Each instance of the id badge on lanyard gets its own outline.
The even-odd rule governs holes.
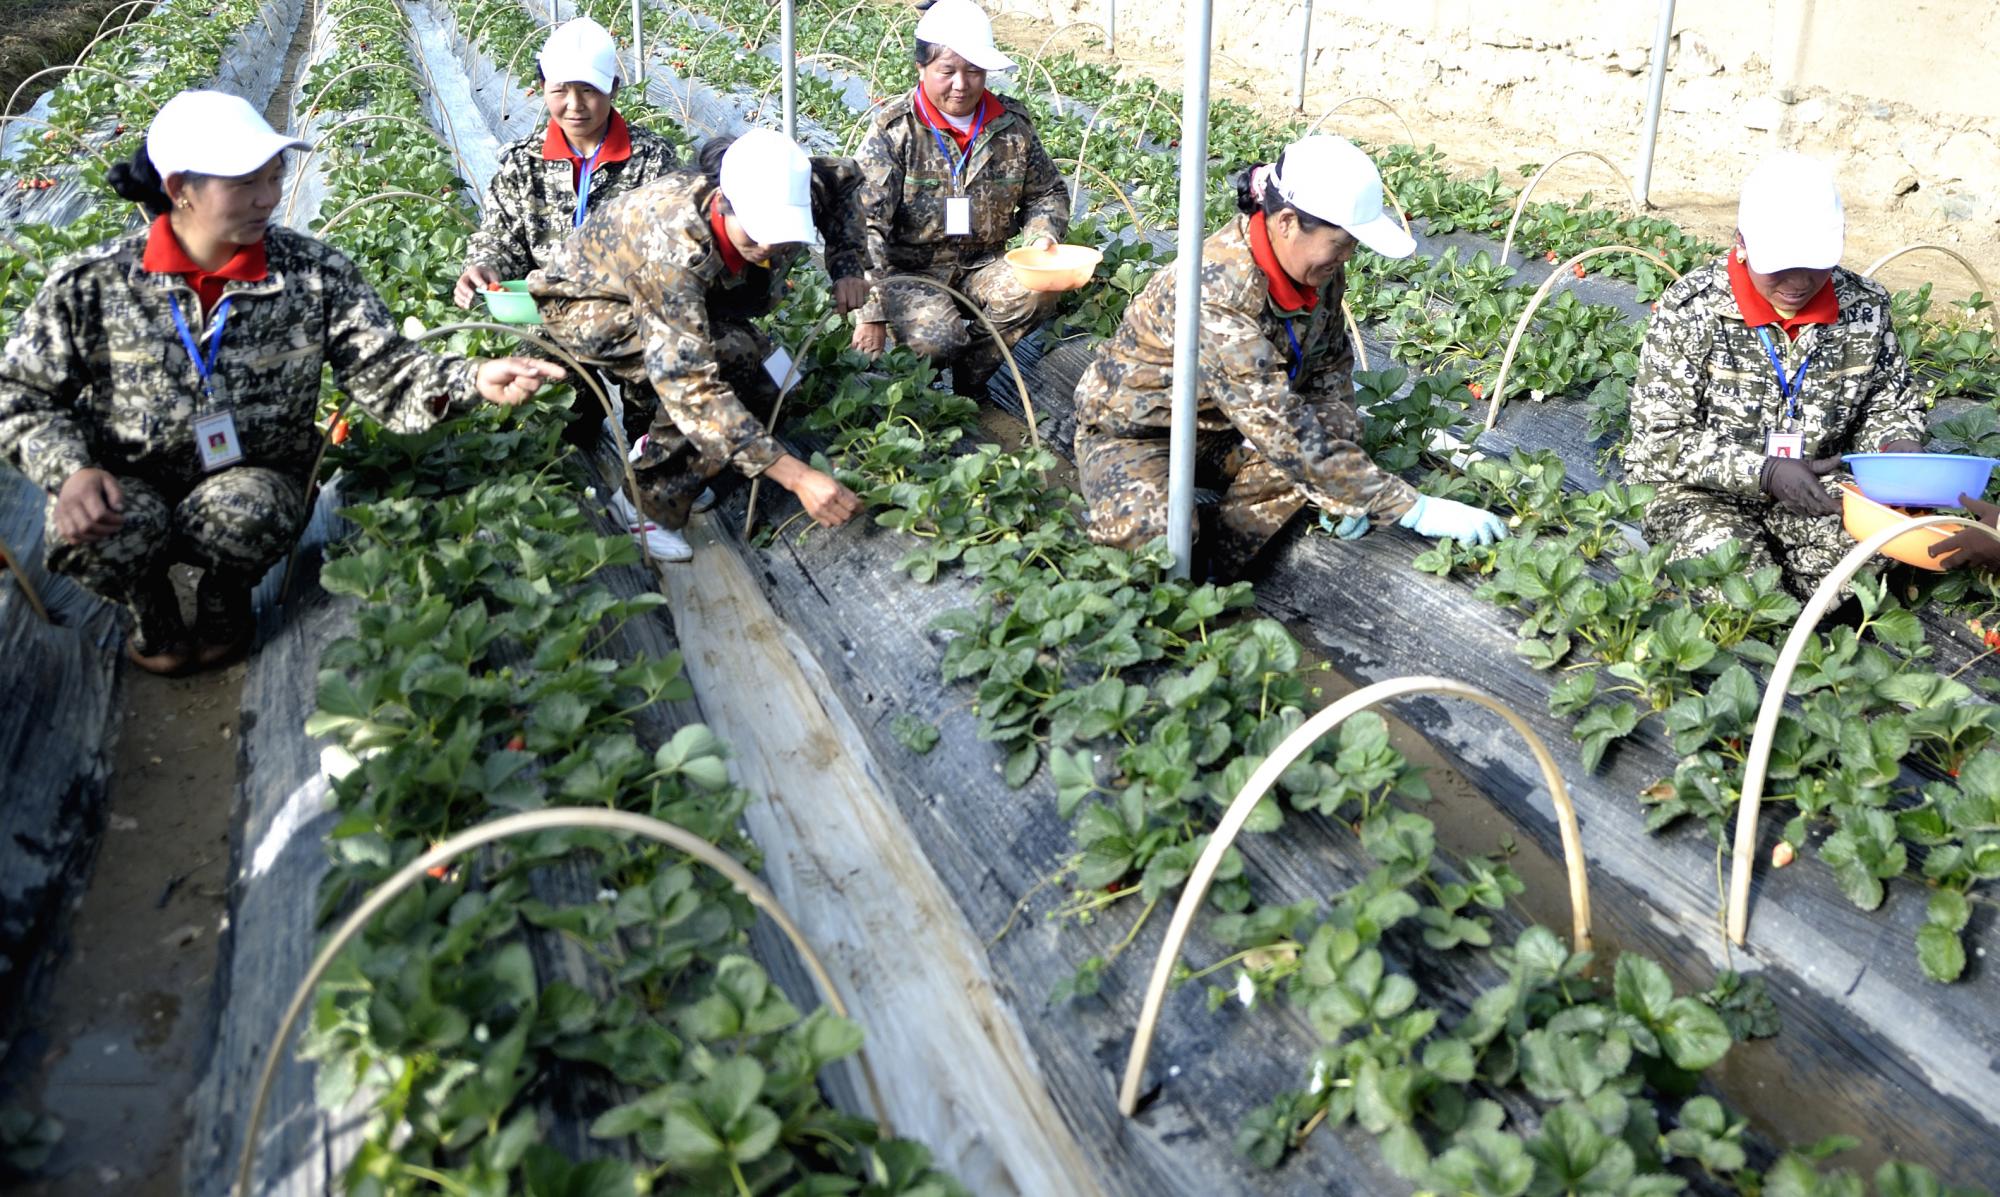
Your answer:
[[[213,378],[214,367],[233,300],[225,298],[217,309],[214,332],[210,340],[208,353],[204,356],[185,318],[176,295],[169,297],[178,334],[199,376],[206,408],[193,421],[193,432],[198,458],[207,473],[241,462],[244,456],[232,411],[216,399]]]
[[[773,384],[778,387],[781,398],[794,385],[799,381],[799,373],[793,369],[793,360],[788,351],[780,344],[763,362],[763,367]]]
[[[1786,402],[1785,423],[1791,426],[1791,431],[1767,430],[1765,453],[1767,457],[1798,459],[1803,456],[1803,431],[1799,427],[1799,410],[1798,399],[1811,358],[1810,353],[1801,361],[1796,371],[1788,376],[1781,357],[1767,327],[1759,326],[1757,333],[1772,365],[1781,396]]]
[[[972,128],[964,156],[957,158],[953,157],[950,144],[944,133],[929,122],[927,116],[922,118],[931,129],[941,154],[949,166],[952,193],[945,198],[945,234],[951,237],[969,237],[972,233],[970,197],[962,193],[961,176],[968,168],[971,149],[984,129],[986,112],[983,99],[980,116]],[[921,118],[921,97],[919,101],[919,114]]]

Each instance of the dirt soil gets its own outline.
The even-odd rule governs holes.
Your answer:
[[[63,958],[0,1075],[0,1106],[22,1106],[61,1121],[65,1136],[35,1178],[8,1185],[0,1175],[0,1190],[26,1197],[81,1197],[108,1193],[164,1197],[181,1193],[181,1152],[189,1130],[183,1102],[194,1087],[204,1041],[228,876],[230,811],[237,770],[240,693],[246,667],[239,665],[182,680],[159,678],[124,665],[118,741],[109,783],[108,822],[86,890],[68,922]]]
[[[95,37],[100,24],[122,0],[0,0],[0,103],[23,81],[42,68],[71,62]],[[32,104],[43,82],[53,84],[60,79],[51,75],[22,96],[17,108],[23,110]],[[121,15],[121,21],[144,16],[144,10],[136,7]]]
[[[1503,181],[1518,188],[1528,180],[1516,167],[1547,160],[1547,143],[1527,140],[1494,121],[1442,118],[1424,115],[1413,132],[1417,138],[1442,150],[1454,174],[1470,178],[1496,167]],[[1849,209],[1845,263],[1856,270],[1903,246],[1936,240],[1940,230],[1935,220],[1906,211]],[[1260,73],[1219,53],[1212,63],[1211,96],[1247,106],[1281,122],[1298,115],[1295,82],[1281,82],[1282,70],[1268,68]],[[1725,243],[1733,237],[1737,197],[1672,189],[1664,171],[1656,176],[1651,198],[1653,213],[1712,240]],[[1087,31],[1068,34],[1050,48],[1147,78],[1176,91],[1183,83],[1183,59],[1122,40],[1116,60],[1106,53],[1100,40]],[[1961,300],[1975,289],[1964,270],[1940,255],[1912,255],[1884,268],[1880,277],[1891,289],[1913,288],[1930,281],[1939,300]],[[1578,158],[1558,168],[1534,193],[1542,199],[1578,199],[1588,190],[1607,206],[1620,202],[1618,185],[1601,166]],[[1410,135],[1397,117],[1370,105],[1344,109],[1323,127],[1379,145],[1406,142]],[[1016,15],[996,15],[992,21],[1001,42],[1017,46],[1040,47],[1055,26]],[[1989,275],[2000,268],[2000,241],[1970,237],[1956,248]],[[1308,90],[1305,110],[1314,121],[1347,94]]]

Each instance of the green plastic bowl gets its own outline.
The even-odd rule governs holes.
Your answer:
[[[535,299],[528,292],[526,280],[501,282],[501,290],[481,289],[488,312],[499,323],[530,325],[541,323]]]

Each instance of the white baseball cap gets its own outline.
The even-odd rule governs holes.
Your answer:
[[[936,0],[917,23],[914,35],[917,40],[944,46],[974,66],[989,71],[1011,69],[1016,64],[995,46],[990,19],[973,0]]]
[[[537,56],[545,82],[557,84],[582,82],[608,94],[617,83],[621,69],[612,35],[600,24],[590,18],[578,18],[565,23],[555,30]]]
[[[1369,157],[1345,138],[1319,134],[1297,141],[1285,149],[1278,170],[1273,171],[1271,183],[1286,202],[1310,215],[1338,226],[1376,253],[1395,259],[1411,256],[1416,242],[1397,220],[1385,211],[1383,186],[1380,175]]]
[[[745,232],[760,245],[770,246],[811,241],[815,235],[810,203],[811,159],[795,142],[776,131],[752,128],[736,139],[723,154],[720,170],[720,188]]]
[[[176,174],[189,172],[232,179],[254,173],[286,148],[310,149],[310,143],[278,133],[246,99],[220,91],[196,90],[176,94],[159,109],[147,130],[146,154],[163,181]]]
[[[1745,180],[1741,195],[1737,227],[1746,246],[1750,268],[1763,275],[1790,269],[1830,269],[1838,264],[1844,247],[1844,209],[1830,166],[1820,160],[1786,150],[1769,156]]]

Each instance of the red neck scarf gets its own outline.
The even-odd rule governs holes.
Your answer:
[[[747,261],[735,247],[727,232],[725,217],[721,210],[722,197],[719,190],[711,195],[709,220],[727,271],[733,276],[742,274],[748,265]]]
[[[614,109],[608,122],[594,169],[630,159],[632,151],[629,128],[621,114]],[[546,160],[568,160],[573,167],[573,184],[580,185],[581,172],[589,157],[576,153],[557,122],[552,119],[547,126],[542,156]]]
[[[1291,279],[1278,262],[1271,243],[1264,213],[1258,212],[1249,218],[1249,240],[1254,259],[1266,277],[1270,297],[1280,310],[1288,312],[1310,312],[1316,309],[1320,296],[1319,291],[1306,289]]]
[[[1739,253],[1732,249],[1727,256],[1727,270],[1732,292],[1745,323],[1753,328],[1774,324],[1779,325],[1790,340],[1795,341],[1805,326],[1813,324],[1832,324],[1837,322],[1840,310],[1831,277],[1804,307],[1791,317],[1784,317],[1756,290],[1746,263],[1739,260]]]
[[[205,314],[217,305],[227,281],[261,281],[268,276],[266,248],[262,240],[241,246],[229,260],[213,272],[204,271],[189,255],[172,229],[169,216],[163,213],[152,222],[140,266],[147,272],[185,275],[196,292]]]
[[[930,128],[947,136],[956,144],[961,155],[969,153],[975,130],[982,130],[1003,112],[1003,105],[989,92],[982,93],[979,107],[974,114],[972,125],[966,130],[959,130],[930,100],[920,85],[914,88],[915,108],[920,120]]]

